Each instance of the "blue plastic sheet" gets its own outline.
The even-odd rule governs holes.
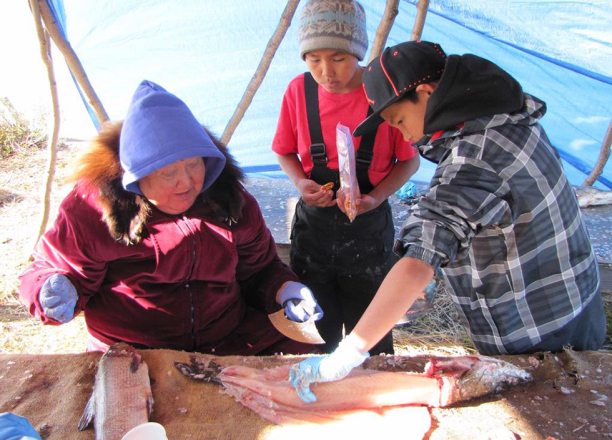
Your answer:
[[[25,417],[9,412],[0,413],[0,439],[5,440],[41,440],[41,438],[29,421]]]
[[[256,69],[286,6],[285,0],[261,0],[249,3],[242,0],[206,1],[137,0],[126,2],[106,0],[48,0],[87,73],[89,78],[111,119],[123,119],[133,91],[143,78],[152,80],[182,98],[201,121],[220,137],[232,116]],[[566,173],[573,184],[580,185],[595,166],[612,114],[612,34],[612,1],[431,0],[422,38],[440,43],[447,53],[473,53],[496,62],[519,80],[525,91],[545,100],[549,111],[541,122],[562,157]],[[307,68],[299,56],[297,41],[298,11],[252,103],[229,143],[229,149],[246,171],[261,176],[279,177],[283,175],[270,148],[284,91],[290,80]],[[387,45],[397,44],[410,38],[416,14],[416,0],[402,0]],[[380,0],[361,0],[366,11],[369,38],[372,43],[386,3]],[[422,160],[422,165],[413,180],[427,183],[433,174],[434,165]],[[596,186],[612,188],[612,165],[607,164]]]

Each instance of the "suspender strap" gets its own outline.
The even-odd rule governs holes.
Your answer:
[[[356,153],[356,173],[361,193],[368,194],[374,188],[369,179],[368,172],[373,156],[373,151],[377,130],[375,129],[362,136],[359,148]],[[373,112],[372,108],[368,106],[368,111],[367,116],[370,116]]]
[[[315,167],[318,165],[326,166],[328,160],[324,143],[320,121],[318,98],[318,85],[310,72],[306,72],[304,76],[305,88],[305,95],[308,123],[311,141],[310,154]]]
[[[311,178],[319,183],[323,184],[330,181],[336,182],[334,191],[338,190],[338,173],[327,168],[328,159],[322,133],[319,111],[318,94],[318,85],[310,72],[305,72],[304,77],[306,109],[311,142],[309,149],[313,164],[313,169],[311,173]],[[371,132],[367,133],[362,136],[361,143],[356,155],[356,172],[360,190],[364,194],[369,193],[373,188],[368,176],[368,170],[372,160],[373,154],[373,150],[376,134],[376,129]],[[335,174],[336,178],[332,180],[330,172]],[[372,113],[372,109],[368,108],[368,116]]]

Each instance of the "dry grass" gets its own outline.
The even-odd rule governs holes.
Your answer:
[[[602,349],[611,350],[612,352],[612,294],[608,293],[603,295],[603,303],[604,309],[607,319],[607,339]]]
[[[18,299],[19,274],[27,267],[41,221],[42,188],[47,168],[48,153],[42,149],[31,148],[16,150],[13,155],[4,159],[0,165],[0,322],[2,329],[0,336],[0,353],[76,353],[84,351],[86,331],[83,318],[79,317],[69,324],[61,326],[44,326],[36,319],[32,317]],[[69,189],[60,182],[66,174],[69,162],[78,148],[78,143],[71,146],[63,146],[59,149],[51,210],[51,224],[56,214],[58,205]]]
[[[412,322],[395,328],[393,332],[396,355],[416,355],[425,354],[445,356],[446,355],[458,355],[475,354],[476,350],[464,327],[461,323],[460,318],[455,307],[445,289],[443,281],[437,287],[433,302],[433,307],[424,315]]]

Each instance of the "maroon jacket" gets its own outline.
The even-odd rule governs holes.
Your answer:
[[[138,347],[165,348],[226,354],[257,354],[283,338],[271,325],[266,315],[280,309],[274,298],[282,283],[298,278],[278,257],[274,240],[266,226],[257,202],[241,184],[242,174],[229,154],[219,146],[229,160],[219,179],[183,215],[168,215],[156,209],[142,197],[124,191],[119,184],[121,173],[117,160],[116,147],[120,124],[106,126],[89,155],[82,162],[79,182],[62,203],[55,224],[40,240],[33,255],[34,261],[21,276],[20,297],[32,314],[47,324],[60,324],[45,316],[37,297],[44,281],[55,272],[65,274],[77,289],[79,296],[75,312],[84,311],[88,330],[95,338],[107,344],[123,341]]]

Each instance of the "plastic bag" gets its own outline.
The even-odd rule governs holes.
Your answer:
[[[408,181],[397,191],[394,193],[399,196],[401,200],[405,202],[410,199],[416,198],[418,194],[418,187],[412,182]]]
[[[338,156],[339,168],[340,186],[345,197],[345,208],[348,217],[351,223],[357,215],[357,209],[356,202],[361,196],[356,174],[355,153],[351,133],[347,127],[338,122],[336,130],[336,139]]]

